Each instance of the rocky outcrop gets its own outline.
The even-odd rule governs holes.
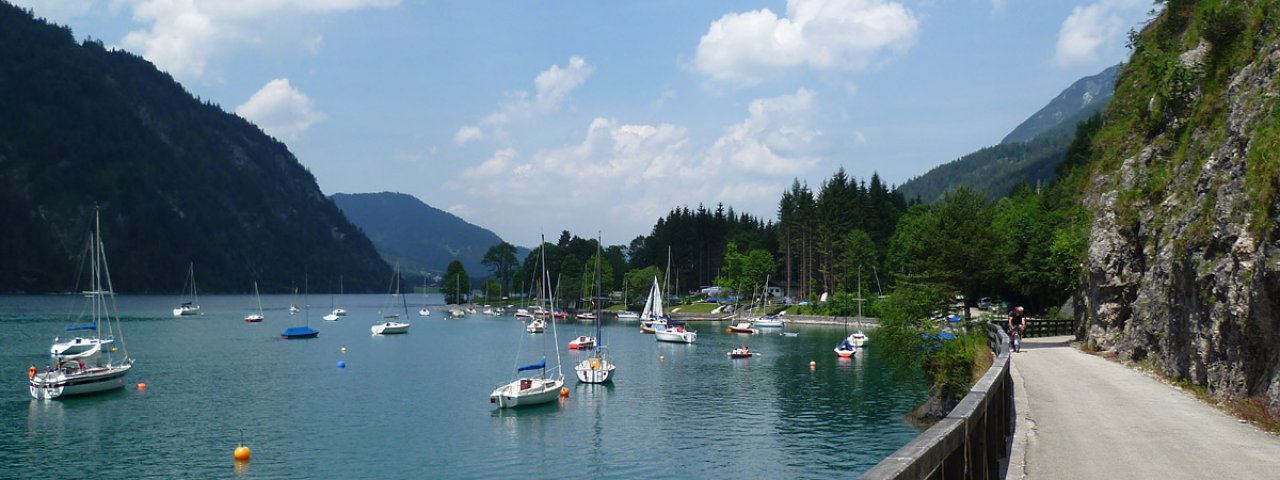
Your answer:
[[[1101,159],[1083,200],[1094,218],[1076,304],[1077,338],[1099,349],[1114,351],[1120,358],[1145,363],[1164,374],[1203,386],[1220,399],[1265,396],[1272,407],[1280,407],[1280,242],[1277,235],[1277,195],[1267,193],[1279,179],[1263,178],[1278,159],[1272,156],[1280,111],[1277,82],[1280,71],[1280,44],[1274,41],[1250,42],[1255,48],[1238,69],[1209,64],[1214,54],[1203,38],[1184,38],[1173,43],[1148,30],[1142,40],[1192,46],[1181,52],[1168,52],[1168,61],[1133,62],[1121,76],[1113,106],[1122,101],[1141,107],[1108,109],[1105,121],[1129,130],[1095,143]],[[1169,81],[1171,68],[1192,80],[1170,97]],[[1203,30],[1204,26],[1181,30],[1180,36]],[[1158,19],[1149,30],[1163,27]]]

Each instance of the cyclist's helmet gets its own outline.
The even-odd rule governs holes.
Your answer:
[[[1021,314],[1024,313],[1024,310],[1022,306],[1017,306],[1016,308],[1015,306],[1015,311],[1017,314]]]

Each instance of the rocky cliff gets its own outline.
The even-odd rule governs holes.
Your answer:
[[[1131,39],[1134,55],[1119,77],[1114,98],[1104,115],[1104,125],[1093,139],[1094,156],[1082,189],[1085,210],[1094,217],[1076,303],[1077,337],[1093,346],[1151,366],[1169,377],[1188,380],[1222,399],[1262,398],[1274,408],[1280,407],[1280,242],[1277,234],[1280,170],[1280,1],[1210,2],[1169,1],[1162,13]]]

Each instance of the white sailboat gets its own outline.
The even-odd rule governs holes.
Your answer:
[[[596,384],[612,381],[616,368],[615,364],[608,358],[607,349],[603,340],[599,309],[601,305],[598,299],[596,305],[597,311],[595,317],[596,336],[593,340],[595,344],[592,355],[584,359],[575,366],[575,372],[580,382]],[[602,298],[602,284],[600,238],[597,242],[596,288],[596,299]]]
[[[683,322],[673,320],[663,314],[663,301],[656,277],[654,283],[649,300],[646,304],[646,311],[650,311],[649,302],[653,303],[652,311],[654,320],[649,321],[649,326],[654,330],[655,340],[662,342],[693,344],[697,338],[697,332],[686,330]]]
[[[418,315],[422,317],[426,317],[430,315],[430,311],[427,306],[426,301],[428,297],[427,294],[427,277],[424,271],[423,275],[424,283],[423,287],[424,301],[423,307],[418,310]]]
[[[86,259],[89,269],[89,290],[82,292],[89,305],[84,309],[92,312],[92,324],[68,327],[66,331],[89,331],[93,333],[66,340],[54,339],[50,351],[52,365],[40,371],[33,366],[29,368],[29,392],[32,398],[46,400],[68,396],[100,392],[123,387],[123,378],[132,367],[133,361],[128,354],[114,299],[114,291],[110,279],[98,219],[95,212],[95,227],[86,251]],[[115,344],[118,333],[120,346],[117,350]],[[122,358],[114,358],[118,350]]]
[[[256,303],[258,308],[256,313],[251,313],[244,318],[245,323],[261,323],[264,319],[263,310],[256,280],[253,284]]]
[[[341,307],[332,308],[334,307],[332,305],[333,301],[331,296],[331,314],[337,317],[347,316],[347,310]],[[344,280],[342,275],[340,275],[340,281],[339,298],[343,297],[344,291]]]
[[[646,333],[654,333],[659,326],[666,327],[667,318],[662,309],[661,292],[656,275],[655,277],[643,310],[639,317],[641,324],[641,330]]]
[[[194,276],[194,264],[192,261],[189,266],[189,273],[184,283],[182,297],[182,301],[178,307],[173,309],[172,312],[175,317],[195,315],[199,313],[200,308],[197,289]]]
[[[490,402],[501,408],[512,408],[547,403],[555,400],[564,386],[564,378],[559,353],[555,322],[551,322],[553,336],[551,347],[556,353],[555,374],[548,373],[546,354],[546,339],[543,337],[543,358],[538,362],[516,368],[516,379],[495,389],[489,397]],[[541,253],[540,262],[542,264],[543,290],[544,296],[548,293],[550,281],[545,262],[545,253]],[[539,375],[520,376],[522,372],[531,372],[540,371]],[[520,356],[517,351],[517,361]],[[545,237],[542,243],[545,245]]]
[[[409,331],[407,301],[400,293],[400,271],[397,263],[392,279],[387,301],[380,313],[382,314],[382,320],[372,325],[371,330],[373,335],[405,334]],[[399,310],[404,313],[405,322],[400,321],[401,315],[394,304],[398,298],[401,305]]]

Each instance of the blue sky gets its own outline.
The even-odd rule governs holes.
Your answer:
[[[981,147],[993,144],[1072,82],[1126,59],[1125,32],[1149,18],[1149,0],[1041,1],[1012,0],[926,1],[849,0],[592,2],[588,1],[259,0],[16,0],[40,16],[71,27],[76,35],[140,54],[180,81],[190,92],[249,119],[286,144],[314,174],[325,193],[403,191],[526,247],[566,229],[588,238],[601,230],[607,244],[624,243],[644,233],[672,207],[721,204],[772,219],[781,193],[795,178],[816,187],[839,167],[862,179],[875,172],[894,185]]]

